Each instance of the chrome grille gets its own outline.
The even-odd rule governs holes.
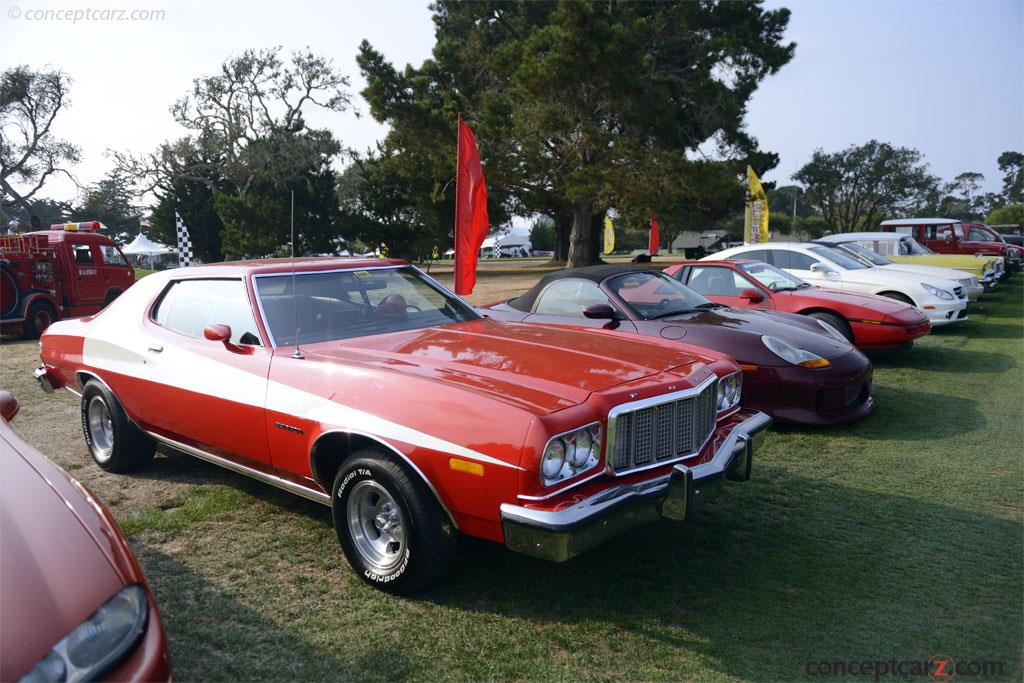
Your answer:
[[[609,430],[613,435],[609,442],[612,452],[608,454],[607,462],[611,463],[613,472],[620,474],[695,454],[704,444],[714,428],[717,381],[710,383],[697,394],[620,412],[609,417]]]

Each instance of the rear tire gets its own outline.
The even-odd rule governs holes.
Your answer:
[[[51,304],[46,301],[35,301],[28,307],[23,325],[23,334],[26,339],[37,339],[51,324],[57,320],[56,312]]]
[[[110,472],[124,472],[144,466],[151,461],[155,453],[155,442],[130,421],[120,404],[106,386],[91,379],[83,388],[81,406],[82,427],[86,443],[95,462],[103,469]]]
[[[854,343],[854,337],[850,326],[844,318],[833,313],[822,311],[815,311],[807,314],[808,316],[829,324],[837,330],[852,344]]]
[[[332,489],[332,517],[342,550],[353,569],[369,585],[390,593],[411,593],[441,579],[448,573],[455,556],[456,535],[450,520],[423,483],[411,475],[400,465],[376,449],[368,448],[357,452],[337,472]]]
[[[900,301],[910,306],[915,306],[914,302],[907,296],[897,292],[884,292],[879,295],[881,296],[895,300]]]

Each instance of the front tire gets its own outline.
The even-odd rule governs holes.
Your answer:
[[[448,517],[424,485],[401,466],[376,449],[362,449],[337,472],[332,490],[332,517],[342,550],[353,569],[369,585],[390,593],[410,593],[437,581],[447,574],[455,556],[455,532]]]
[[[832,313],[824,311],[815,311],[808,314],[807,316],[827,323],[837,330],[852,344],[854,343],[854,337],[850,326],[844,318]]]
[[[89,380],[82,391],[81,411],[82,425],[86,443],[95,462],[103,469],[110,472],[124,472],[144,466],[151,461],[155,453],[155,442],[130,421],[120,404],[106,386],[94,380]]]
[[[57,320],[56,312],[51,304],[46,301],[35,301],[29,307],[26,312],[23,328],[24,337],[28,339],[37,339],[51,324]]]

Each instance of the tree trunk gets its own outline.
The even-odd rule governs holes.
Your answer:
[[[553,261],[564,263],[568,260],[568,255],[572,222],[572,213],[568,211],[559,211],[554,214],[555,226],[555,240]]]
[[[576,268],[585,266],[590,264],[592,259],[591,253],[592,233],[592,213],[588,202],[578,201],[573,206],[573,221],[570,236],[567,264],[567,268]]]

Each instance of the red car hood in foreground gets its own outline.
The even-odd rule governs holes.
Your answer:
[[[0,499],[0,633],[0,680],[15,680],[32,668],[50,648],[78,626],[131,579],[114,561],[114,547],[120,541],[105,534],[107,527],[83,490],[54,465],[44,458],[31,455],[29,446],[20,440],[4,422],[0,419],[0,462],[2,495]]]
[[[579,331],[564,327],[500,322],[485,319],[399,333],[302,346],[308,357],[349,365],[399,370],[405,374],[456,385],[522,406],[543,414],[584,402],[591,393],[693,363],[717,360],[719,355],[641,339],[612,332]]]

